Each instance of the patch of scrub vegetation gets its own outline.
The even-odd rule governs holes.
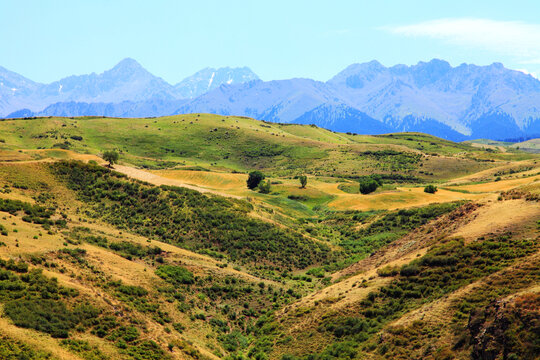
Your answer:
[[[384,340],[378,344],[376,352],[383,354],[385,358],[408,359],[412,357],[420,357],[428,359],[467,357],[474,351],[477,357],[481,357],[482,349],[491,349],[495,352],[504,352],[520,359],[534,358],[533,354],[540,351],[531,341],[534,337],[535,325],[530,323],[531,316],[537,316],[531,311],[534,307],[525,311],[518,310],[517,314],[510,312],[509,317],[505,316],[506,309],[512,309],[512,303],[520,303],[521,299],[533,304],[538,301],[538,294],[525,293],[514,298],[509,295],[523,292],[540,281],[540,270],[534,260],[510,266],[489,276],[488,281],[483,281],[462,296],[458,296],[447,305],[445,317],[429,317],[424,320],[414,320],[403,325],[388,327],[380,337]],[[490,319],[494,307],[499,309],[497,318],[514,328],[507,332],[494,326],[484,326],[484,324],[493,324]],[[478,336],[478,330],[485,331],[483,336]],[[497,344],[489,342],[496,338]]]
[[[16,215],[20,212],[25,213],[22,217],[22,221],[38,224],[42,224],[45,229],[49,229],[52,224],[60,227],[65,227],[67,221],[63,219],[51,220],[51,216],[55,213],[56,208],[47,208],[42,206],[29,204],[29,203],[16,200],[4,199],[0,199],[0,211],[7,212],[12,215]]]
[[[458,239],[451,239],[439,245],[434,246],[426,255],[401,267],[399,275],[387,285],[369,293],[355,311],[349,311],[346,316],[340,315],[328,316],[321,321],[319,330],[325,337],[332,336],[339,345],[355,344],[352,349],[356,351],[370,352],[378,347],[372,343],[373,337],[384,325],[411,310],[440,298],[474,281],[504,269],[514,263],[516,259],[527,257],[538,250],[539,240],[517,239],[506,234],[486,240],[478,240],[468,244]],[[329,358],[322,356],[337,345],[334,343],[318,354],[307,355],[301,358],[318,359]],[[389,348],[380,347],[379,352],[384,356]],[[340,357],[334,356],[329,359]]]
[[[167,357],[161,348],[153,342],[149,346],[149,340],[142,339],[137,332],[135,337],[131,337],[128,342],[125,337],[120,337],[113,335],[125,327],[124,322],[129,321],[129,317],[115,315],[100,308],[96,307],[76,290],[59,285],[56,279],[44,276],[40,269],[28,270],[28,264],[21,262],[17,263],[12,260],[6,261],[0,260],[0,300],[4,305],[4,315],[10,319],[18,327],[33,329],[50,335],[54,338],[61,338],[68,339],[68,347],[76,346],[76,342],[69,341],[74,332],[90,332],[109,341],[114,342],[117,347],[127,354],[136,354],[142,359],[161,359]],[[138,298],[143,295],[135,289],[125,286],[119,285],[117,290],[119,299],[125,300],[124,296],[137,305],[143,304],[145,299]],[[78,257],[84,257],[86,252],[73,250],[61,252]],[[156,311],[159,318],[164,315]],[[91,349],[90,354],[98,352]],[[137,299],[131,298],[137,294]]]
[[[0,359],[13,359],[36,360],[45,360],[52,359],[52,355],[49,353],[41,350],[35,349],[21,342],[15,340],[4,335],[0,336]]]
[[[205,195],[189,189],[169,186],[154,187],[140,182],[130,181],[126,177],[101,167],[75,162],[58,162],[51,165],[51,170],[67,182],[68,187],[76,191],[81,199],[91,207],[85,213],[91,217],[100,218],[117,227],[135,232],[142,235],[198,251],[209,250],[224,254],[231,260],[250,265],[262,263],[282,269],[304,268],[328,258],[330,251],[326,245],[308,239],[296,233],[282,229],[272,224],[252,218],[248,214],[252,207],[248,202]]]
[[[65,339],[60,342],[60,345],[66,348],[71,352],[81,356],[85,360],[108,360],[111,358],[103,354],[96,346],[92,346],[89,342],[84,340],[69,339]]]
[[[50,334],[52,337],[63,338],[68,337],[69,331],[75,329],[78,325],[86,323],[91,319],[95,318],[99,314],[98,310],[89,305],[79,305],[70,310],[66,306],[64,302],[52,299],[42,298],[18,299],[12,300],[5,303],[4,312],[15,324],[20,327],[33,329]]]
[[[185,268],[180,266],[166,265],[162,265],[157,267],[156,271],[156,275],[162,278],[166,281],[174,285],[185,284],[192,284],[194,281],[193,273]]]
[[[104,285],[104,288],[113,294],[117,298],[133,309],[145,314],[150,315],[153,320],[162,325],[166,323],[171,323],[172,320],[168,312],[164,311],[158,302],[150,296],[149,291],[139,286],[127,285],[124,284],[120,281],[111,281]]]
[[[421,162],[422,154],[419,153],[403,152],[392,150],[379,150],[375,151],[365,151],[359,154],[361,156],[367,157],[372,159],[382,166],[379,168],[384,171],[401,171],[412,170],[416,169],[416,165]]]
[[[404,209],[383,213],[379,211],[360,212],[356,211],[330,212],[326,214],[323,219],[307,219],[306,230],[315,236],[340,246],[343,250],[341,254],[336,256],[335,259],[343,259],[333,263],[327,262],[323,267],[328,271],[338,270],[361,259],[396,240],[415,229],[426,224],[430,221],[454,210],[463,204],[463,202],[433,204],[418,208]],[[359,228],[360,224],[366,225]]]
[[[45,277],[40,270],[34,270],[28,271],[28,266],[24,263],[7,262],[2,260],[0,264],[4,269],[0,269],[0,277],[2,284],[0,291],[0,298],[4,305],[4,314],[12,320],[18,327],[30,328],[47,333],[54,337],[64,338],[69,335],[69,331],[80,325],[84,326],[99,314],[99,310],[88,304],[80,303],[70,306],[71,300],[80,296],[76,290],[59,286],[56,280]]]
[[[68,235],[67,241],[73,244],[80,244],[81,242],[85,242],[102,247],[106,249],[109,249],[123,257],[129,260],[137,259],[147,259],[154,260],[159,255],[163,253],[163,250],[157,246],[144,246],[136,243],[125,241],[109,241],[105,236],[100,236],[90,235],[90,229],[86,227],[74,227]]]

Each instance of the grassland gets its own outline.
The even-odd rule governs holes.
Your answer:
[[[538,155],[501,144],[454,143],[423,134],[411,133],[370,136],[334,133],[317,127],[266,123],[247,118],[196,114],[153,119],[58,118],[2,120],[0,129],[0,358],[105,360],[110,359],[448,359],[505,358],[535,359],[540,353],[535,336],[540,288],[540,164]],[[256,169],[263,171],[272,186],[268,195],[246,188],[247,172]],[[358,182],[367,177],[379,179],[381,187],[366,196],[359,193]],[[106,150],[120,151],[120,163],[110,170],[100,156]],[[439,187],[434,195],[423,191],[428,183]],[[302,189],[297,176],[306,174],[307,186]]]
[[[121,152],[123,161],[146,168],[193,167],[245,172],[254,168],[262,169],[272,175],[289,176],[303,172],[314,175],[325,175],[351,177],[369,174],[376,170],[386,174],[396,170],[417,177],[440,178],[440,173],[436,170],[454,166],[455,175],[481,170],[492,165],[476,159],[486,152],[465,144],[458,144],[422,134],[394,134],[378,136],[369,136],[338,134],[317,127],[267,123],[240,117],[221,117],[205,113],[153,119],[66,118],[49,118],[6,120],[0,121],[0,132],[4,141],[0,146],[5,150],[70,149],[78,153],[99,155],[106,150],[116,150]],[[394,161],[395,156],[376,156],[379,150],[393,150],[409,156],[422,155],[415,161],[404,162]],[[49,151],[45,154],[30,150],[29,155],[38,160],[41,156],[63,157],[63,153]],[[428,171],[422,171],[423,162],[427,161]]]

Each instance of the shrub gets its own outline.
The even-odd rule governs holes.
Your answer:
[[[393,276],[397,275],[400,271],[398,267],[394,266],[389,266],[389,265],[382,268],[378,269],[377,270],[377,274],[382,277],[386,277]]]
[[[432,185],[428,185],[424,188],[424,192],[433,194],[437,192],[438,190],[436,186]]]
[[[301,175],[300,177],[299,175],[299,179],[301,186],[301,188],[305,188],[307,184],[307,176],[303,175]]]
[[[259,191],[259,192],[265,194],[269,194],[271,190],[271,186],[269,181],[263,181],[258,185]]]
[[[48,360],[52,359],[52,355],[44,350],[37,350],[32,348],[28,345],[20,342],[12,338],[9,338],[4,335],[0,336],[0,359],[8,359],[21,360],[25,359],[32,360]]]
[[[362,180],[359,184],[359,189],[360,193],[364,194],[368,194],[373,192],[378,188],[379,184],[378,182],[373,179],[364,179],[366,180]]]
[[[107,360],[110,358],[103,354],[96,346],[92,345],[87,341],[81,340],[68,339],[64,339],[59,343],[63,346],[69,349],[70,351],[81,355],[82,358],[88,360]]]
[[[318,278],[324,278],[325,274],[325,270],[323,268],[319,267],[315,268],[313,268],[306,272],[307,275],[311,275]]]
[[[400,271],[400,275],[406,277],[413,276],[417,275],[420,271],[420,269],[417,265],[413,264],[407,264],[402,267]]]
[[[257,170],[255,171],[250,172],[247,181],[247,187],[252,190],[256,188],[265,177],[265,175],[261,172]]]
[[[147,360],[160,360],[169,358],[156,342],[149,340],[144,340],[137,344],[127,348],[124,352],[134,359]]]
[[[109,167],[118,162],[119,156],[119,155],[117,152],[113,151],[105,151],[103,154],[103,159],[108,162],[109,162]]]
[[[173,284],[194,284],[194,278],[193,274],[185,268],[180,266],[166,265],[162,265],[157,268],[155,272],[158,276],[169,282]]]

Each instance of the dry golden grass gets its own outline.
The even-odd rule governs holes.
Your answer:
[[[449,202],[463,200],[479,200],[485,197],[485,195],[479,194],[468,194],[440,189],[434,194],[425,193],[423,187],[399,187],[395,190],[365,195],[359,194],[342,194],[336,199],[327,204],[332,208],[338,210],[391,210],[426,205],[436,203]]]
[[[471,241],[481,236],[492,233],[500,233],[515,229],[518,229],[528,225],[533,224],[540,218],[540,204],[537,202],[520,199],[515,200],[499,201],[489,203],[478,209],[472,214],[473,220],[457,229],[452,235],[462,237],[467,240]]]
[[[12,150],[0,149],[0,161],[5,162],[24,161],[28,160],[32,160],[32,158],[24,153],[22,152]]]
[[[0,236],[0,240],[8,245],[0,247],[0,256],[4,258],[9,257],[15,257],[24,254],[42,253],[59,249],[63,246],[63,239],[57,235],[49,235],[40,225],[24,222],[20,217],[10,215],[6,213],[1,213],[0,223],[8,230],[8,236]],[[33,239],[36,235],[37,239]]]
[[[540,169],[540,163],[536,160],[524,160],[522,161],[505,161],[501,162],[495,167],[474,173],[448,181],[445,185],[456,185],[465,184],[473,182],[486,181],[494,181],[496,173],[507,171],[511,169],[516,169],[528,167],[532,167],[532,169],[527,171],[521,172],[511,175],[512,176],[520,176],[524,174],[529,175],[537,174]],[[508,176],[504,176],[505,178]]]
[[[115,171],[122,173],[132,178],[147,182],[156,185],[165,185],[178,186],[187,188],[198,191],[202,193],[212,193],[218,195],[232,197],[239,197],[227,193],[206,188],[201,186],[189,184],[181,180],[175,178],[171,178],[162,176],[146,171],[123,165],[115,165],[114,168]]]
[[[205,171],[181,170],[158,170],[156,171],[152,171],[152,173],[163,177],[182,181],[187,184],[214,189],[226,190],[242,188],[246,186],[247,175],[243,174],[239,174]]]
[[[524,185],[533,183],[540,180],[540,175],[536,175],[536,176],[514,179],[495,181],[479,184],[455,186],[452,187],[453,189],[462,190],[473,192],[496,192],[505,191]]]

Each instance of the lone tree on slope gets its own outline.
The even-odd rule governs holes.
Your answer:
[[[301,186],[301,188],[305,188],[307,183],[307,176],[303,175],[301,175],[300,174],[299,179]]]
[[[113,151],[105,151],[103,154],[103,159],[109,163],[108,167],[109,166],[111,168],[113,164],[117,163],[119,158],[119,154],[117,152]]]

